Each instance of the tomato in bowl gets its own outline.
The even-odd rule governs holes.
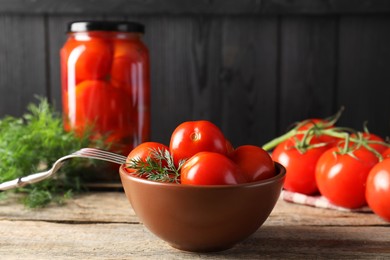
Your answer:
[[[230,185],[186,185],[175,183],[158,182],[128,174],[125,164],[121,166],[119,170],[122,184],[127,197],[139,219],[147,229],[173,247],[182,250],[194,252],[208,252],[226,250],[247,238],[256,231],[266,220],[276,204],[281,192],[286,172],[282,165],[275,163],[276,173],[274,177],[259,181]]]

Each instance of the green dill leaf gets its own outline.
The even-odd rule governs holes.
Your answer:
[[[33,103],[28,105],[26,113],[21,117],[6,116],[0,120],[0,182],[11,180],[34,173],[48,170],[57,159],[63,156],[71,153],[84,147],[95,146],[96,143],[91,143],[90,139],[91,131],[87,131],[85,135],[81,137],[77,136],[74,132],[66,132],[63,127],[62,118],[61,114],[54,110],[45,98],[37,97],[38,104]],[[74,159],[69,161],[58,171],[54,177],[35,184],[29,185],[19,189],[8,191],[6,192],[21,192],[26,195],[23,200],[24,204],[29,207],[41,207],[46,205],[51,202],[58,202],[63,201],[73,192],[77,192],[83,189],[82,181],[78,175],[83,168],[85,169],[91,161]],[[100,147],[105,148],[102,141],[99,140]]]
[[[25,196],[22,200],[25,205],[31,208],[35,208],[42,207],[48,204],[52,201],[52,194],[47,190],[42,190],[35,188],[28,192],[27,196]]]
[[[134,174],[140,177],[145,177],[150,180],[162,182],[179,183],[180,181],[180,168],[184,161],[180,165],[179,163],[179,168],[176,168],[172,156],[168,150],[157,148],[150,148],[150,155],[144,161],[140,158],[133,158],[128,162],[126,167],[135,171]]]

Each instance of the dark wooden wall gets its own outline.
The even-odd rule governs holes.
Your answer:
[[[284,131],[292,122],[310,117],[324,117],[334,113],[343,105],[346,109],[339,124],[360,129],[366,120],[371,131],[387,137],[390,132],[390,1],[382,0],[239,0],[192,1],[188,0],[152,0],[146,1],[128,0],[62,1],[58,0],[12,1],[0,0],[0,116],[22,114],[28,102],[35,101],[33,94],[47,96],[60,110],[59,51],[66,38],[65,31],[68,21],[83,19],[114,20],[134,20],[146,24],[145,41],[150,50],[152,79],[152,139],[167,143],[172,130],[183,120],[208,119],[220,126],[234,145],[249,143],[261,145]]]

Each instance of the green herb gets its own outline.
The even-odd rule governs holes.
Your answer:
[[[178,167],[176,168],[172,157],[169,151],[164,149],[151,149],[150,155],[144,161],[140,158],[135,158],[131,160],[127,164],[127,168],[135,170],[135,174],[138,176],[146,177],[147,179],[155,181],[163,182],[180,183],[180,170],[185,161],[180,161]]]
[[[76,136],[73,132],[66,132],[63,128],[61,115],[52,108],[46,99],[38,97],[39,104],[30,104],[28,107],[28,112],[20,118],[8,116],[0,120],[0,182],[11,180],[23,176],[49,169],[58,158],[71,153],[83,147],[87,147],[91,145],[88,133],[81,137]],[[25,195],[22,201],[29,207],[42,207],[53,201],[61,204],[74,191],[78,191],[82,190],[83,186],[79,176],[81,170],[91,164],[91,161],[74,159],[68,161],[54,177],[35,184],[25,186],[25,187],[6,192],[20,192]]]

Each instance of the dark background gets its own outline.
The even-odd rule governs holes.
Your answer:
[[[310,117],[326,117],[335,113],[341,106],[345,106],[345,112],[339,121],[340,125],[362,129],[363,121],[368,121],[368,126],[371,131],[383,136],[390,136],[390,1],[384,0],[233,0],[198,1],[180,0],[114,0],[64,1],[58,0],[12,1],[0,0],[0,116],[9,115],[19,116],[24,112],[27,103],[37,101],[32,95],[47,96],[56,107],[61,110],[59,52],[66,38],[65,32],[67,23],[74,20],[131,20],[144,23],[146,27],[145,43],[149,46],[151,61],[152,102],[152,140],[168,143],[171,131],[180,123],[189,120],[208,119],[219,125],[234,145],[250,143],[260,145],[282,133],[292,122]]]

